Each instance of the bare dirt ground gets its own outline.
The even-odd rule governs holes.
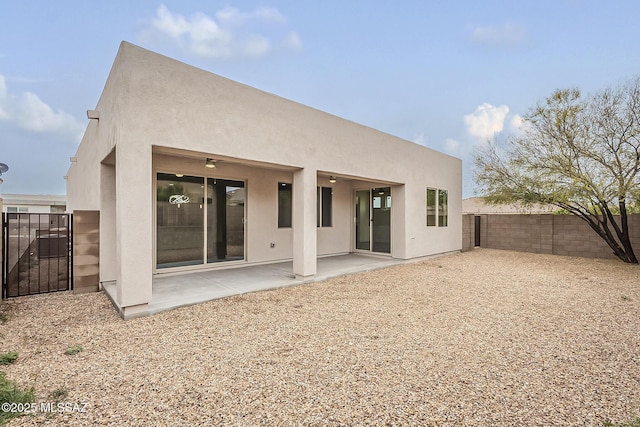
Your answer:
[[[35,385],[38,403],[56,401],[85,404],[84,412],[41,414],[14,419],[9,425],[439,425],[598,426],[609,420],[619,423],[640,415],[640,268],[613,260],[595,260],[482,249],[466,253],[300,286],[233,297],[124,322],[118,317],[104,294],[71,295],[67,293],[26,297],[3,302],[2,310],[10,319],[0,326],[0,352],[17,351],[21,356],[14,365],[1,367],[10,379],[25,387]],[[64,355],[66,349],[78,343],[84,350],[76,355]]]

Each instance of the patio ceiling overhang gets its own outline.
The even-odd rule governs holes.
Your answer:
[[[328,183],[328,178],[332,177],[336,178],[336,181],[346,181],[359,182],[363,185],[388,186],[402,185],[403,183],[380,179],[373,176],[359,176],[341,173],[327,171],[321,170],[317,171],[318,176],[318,180],[326,179]]]
[[[204,163],[207,159],[211,158],[218,162],[231,165],[238,165],[284,171],[293,171],[301,169],[301,166],[278,164],[251,159],[246,159],[215,154],[216,153],[208,153],[153,145],[152,148],[152,153],[155,154],[178,157],[187,160],[191,160],[195,162],[200,162]]]

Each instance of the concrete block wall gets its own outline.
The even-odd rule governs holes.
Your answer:
[[[609,246],[581,219],[572,215],[556,215],[550,214],[532,215],[502,214],[481,215],[481,247],[529,252],[596,258],[616,258]],[[640,257],[640,215],[629,215],[629,230],[631,238],[631,242],[637,257]],[[471,243],[472,249],[474,240],[473,215],[465,215],[463,219],[463,249]],[[471,218],[467,226],[467,217]]]
[[[603,239],[583,221],[574,216],[561,215],[557,215],[554,219],[556,226],[556,232],[553,239],[554,254],[560,255],[577,256],[591,258],[616,258],[612,251]]]
[[[541,215],[487,215],[486,222],[486,236],[483,242],[481,239],[481,246],[491,248],[521,251],[525,252],[544,253],[552,254],[553,221]]]
[[[472,250],[475,244],[474,235],[474,227],[475,215],[467,214],[463,215],[462,222],[462,245],[461,252]]]
[[[73,271],[74,293],[98,292],[99,288],[99,231],[100,227],[99,222],[99,211],[80,211],[76,210],[73,214]]]

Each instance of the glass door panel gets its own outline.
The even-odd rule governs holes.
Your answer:
[[[157,268],[164,268],[204,264],[204,211],[203,207],[204,195],[204,177],[184,176],[178,177],[174,174],[157,173],[156,260]]]
[[[207,178],[207,262],[211,263],[215,262],[244,259],[244,215],[245,193],[244,182],[212,178]]]
[[[370,190],[356,190],[355,205],[355,214],[356,218],[355,231],[355,248],[361,250],[370,250]]]
[[[390,245],[391,205],[391,191],[389,186],[384,188],[375,188],[371,190],[372,198],[372,252],[390,253]]]

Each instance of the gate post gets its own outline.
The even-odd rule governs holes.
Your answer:
[[[2,202],[2,198],[0,198],[0,256],[1,260],[0,279],[0,306],[2,303],[2,299],[6,298],[5,297],[5,236],[4,232],[5,224],[5,214],[2,210],[3,203]]]
[[[73,245],[72,255],[73,259],[73,290],[74,294],[93,292],[99,291],[99,245],[100,211],[81,211],[75,210],[72,215]]]

